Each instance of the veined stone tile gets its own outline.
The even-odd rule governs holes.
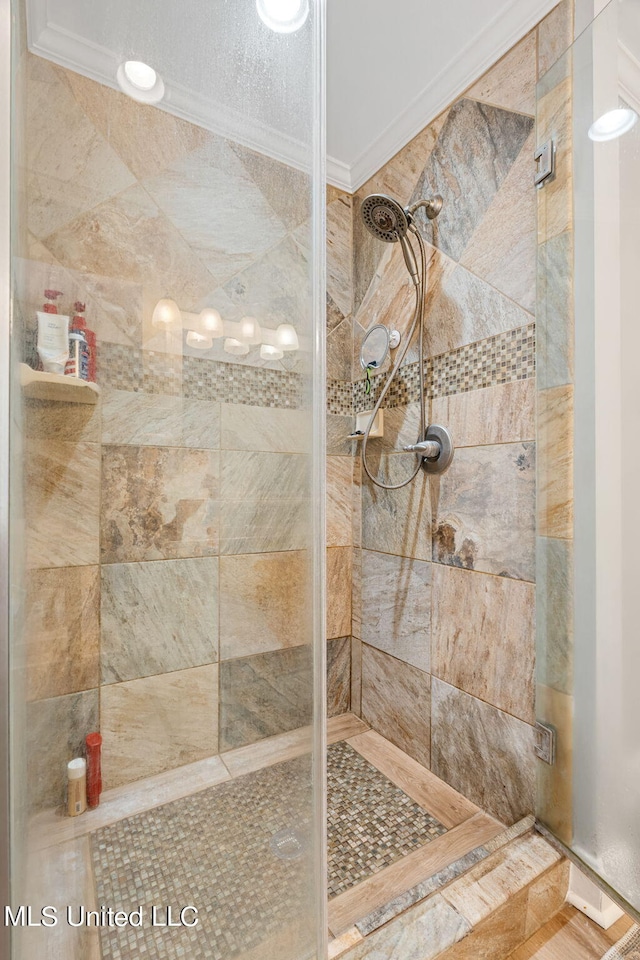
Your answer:
[[[432,960],[437,957],[448,947],[459,941],[469,933],[471,928],[466,920],[444,900],[440,893],[413,907],[413,908],[364,939],[362,943],[353,948],[348,955],[348,960]]]
[[[353,456],[356,441],[346,439],[355,430],[355,419],[353,416],[327,413],[326,420],[326,429],[327,433],[326,442],[326,447],[327,455],[340,455]]]
[[[544,924],[561,910],[566,902],[569,884],[569,876],[570,864],[567,859],[558,863],[543,876],[531,884],[528,893],[526,937],[530,937]]]
[[[141,186],[135,185],[88,211],[46,238],[45,244],[63,265],[76,268],[82,266],[91,273],[110,276],[146,285],[160,297],[169,289],[182,309],[194,309],[199,301],[216,286],[216,281],[178,231]]]
[[[363,476],[362,498],[363,518],[362,544],[363,548],[424,560],[431,560],[431,511],[429,478],[421,469],[415,479],[407,485],[397,490],[388,491],[375,486],[367,477]],[[405,455],[378,456],[372,451],[368,456],[369,469],[387,482],[398,483],[408,478],[415,467],[415,458]]]
[[[143,179],[143,186],[219,284],[223,283],[247,267],[285,236],[285,228],[237,156],[221,138],[209,136],[204,145],[164,169],[158,176]]]
[[[100,443],[100,404],[70,404],[66,402],[29,399],[25,399],[22,410],[23,414],[24,435],[31,440],[46,440]]]
[[[467,91],[466,96],[478,100],[509,110],[534,116],[535,111],[535,88],[537,77],[536,61],[537,45],[536,31],[532,30],[492,67]]]
[[[218,752],[217,692],[218,682],[218,664],[210,664],[157,676],[102,686],[100,693],[100,727],[103,737],[102,770],[105,790],[205,758]]]
[[[535,444],[523,443],[457,449],[450,469],[440,477],[439,492],[435,513],[433,540],[433,561],[525,580],[535,580]]]
[[[307,495],[308,485],[307,476],[308,458],[302,455],[248,450],[223,450],[221,456],[221,499],[226,500],[284,500]]]
[[[168,166],[202,145],[209,139],[218,138],[197,125],[189,123],[153,106],[136,102],[125,94],[89,79],[74,71],[57,69],[64,74],[65,80],[82,110],[107,140],[110,145],[139,180],[156,175]]]
[[[557,61],[571,45],[573,41],[573,0],[562,0],[538,25],[538,52],[537,61],[538,77],[542,77]]]
[[[426,672],[430,669],[431,596],[432,563],[370,551],[362,550],[362,616],[361,639],[366,643],[390,654],[406,663],[411,664]]]
[[[431,731],[430,723],[431,703],[431,678],[429,674],[363,643],[362,652],[362,718],[379,733],[426,767],[430,768],[430,753]]]
[[[326,584],[327,597],[326,630],[328,639],[347,636],[351,631],[352,595],[352,547],[329,547],[326,554],[327,586]]]
[[[99,567],[95,566],[80,567],[64,567],[42,570],[35,570],[27,572],[26,619],[25,623],[27,696],[29,700],[46,699],[97,687],[99,683],[100,601]]]
[[[28,492],[25,502],[26,540],[26,558],[28,567],[54,567],[96,564],[99,556],[100,446],[94,443],[38,439],[29,441],[26,446],[25,479]]]
[[[555,175],[542,190],[537,191],[538,217],[538,239],[540,243],[572,229],[573,217],[573,141],[572,137],[573,101],[571,59],[567,63],[563,57],[545,76],[538,95],[536,125],[538,142],[543,143],[550,139],[554,139],[556,146],[556,160]]]
[[[203,449],[217,449],[220,444],[220,405],[214,402],[166,395],[124,391],[107,388],[103,391],[102,414],[102,442],[106,444],[123,444],[183,447]]]
[[[310,646],[306,645],[284,650],[275,651],[246,658],[224,661],[220,665],[220,751],[225,751],[310,724],[313,710],[312,653]]]
[[[327,458],[326,481],[326,512],[327,546],[350,546],[353,540],[352,519],[352,510],[354,458],[330,456]]]
[[[327,290],[332,299],[345,317],[352,312],[353,302],[352,261],[352,197],[344,193],[340,198],[329,203],[326,208],[327,228]]]
[[[311,425],[309,411],[283,409],[223,403],[220,408],[221,416],[221,445],[224,450],[253,450],[284,453],[309,453]]]
[[[538,303],[536,333],[537,359],[537,378],[540,389],[573,383],[574,369],[574,307],[573,284],[573,233],[565,232],[539,245],[537,266],[538,274]]]
[[[510,902],[495,911],[471,930],[470,934],[443,954],[439,960],[508,960],[514,950],[523,943],[525,938],[528,892],[523,890],[511,898]]]
[[[345,319],[345,315],[340,310],[335,303],[328,292],[326,295],[326,323],[327,335],[331,332]]]
[[[473,100],[463,98],[454,104],[411,199],[412,203],[439,193],[444,199],[443,209],[436,221],[427,221],[422,212],[416,217],[426,240],[455,260],[459,260],[472,235],[519,154],[533,126],[533,119]]]
[[[222,557],[220,561],[220,656],[223,660],[253,655],[309,642],[311,629],[310,612],[310,570],[306,552],[291,551],[277,553]]]
[[[310,499],[269,499],[265,497],[258,499],[224,500],[221,505],[220,518],[220,553],[224,555],[259,553],[309,549],[312,540],[313,516]]]
[[[536,665],[538,682],[569,695],[573,693],[574,598],[573,571],[573,541],[539,537],[537,543],[536,581],[537,585],[537,609],[536,613],[537,647]]]
[[[352,627],[351,632],[353,636],[361,638],[362,624],[362,550],[354,547],[353,552],[352,591]]]
[[[301,224],[311,222],[312,186],[309,175],[291,166],[229,140],[228,146],[242,162],[249,175],[288,230],[293,230]]]
[[[362,465],[360,456],[355,456],[353,464],[352,508],[352,538],[354,547],[361,547],[362,537]]]
[[[94,689],[49,699],[33,701],[27,705],[26,729],[27,795],[30,808],[35,811],[56,807],[65,802],[67,785],[66,766],[69,760],[84,755],[86,734],[99,730],[98,690]]]
[[[573,532],[573,386],[567,385],[539,391],[538,397],[538,449],[539,465],[538,488],[538,531],[541,536],[572,539]]]
[[[533,313],[536,305],[536,198],[532,183],[535,166],[533,157],[536,140],[532,131],[484,216],[475,231],[460,261],[464,266],[520,305],[524,309]]]
[[[350,709],[356,716],[360,716],[361,712],[362,676],[362,642],[355,637],[351,637],[351,688]]]
[[[375,449],[379,448],[388,453],[401,451],[405,445],[413,444],[417,442],[420,436],[420,402],[413,402],[402,406],[384,408],[384,437],[376,439],[370,442]],[[430,422],[446,423],[449,427],[449,421],[438,420],[432,416]],[[428,424],[425,410],[425,427]],[[424,406],[427,406],[427,399]],[[435,404],[435,399],[431,402]]]
[[[549,827],[558,838],[568,845],[573,841],[573,727],[574,697],[542,684],[538,683],[536,701],[537,715],[539,720],[552,726],[557,730],[556,757],[554,765],[537,762],[537,800],[536,811],[542,822]]]
[[[333,330],[328,333],[326,341],[326,351],[327,374],[331,379],[348,381],[351,379],[353,330],[351,318],[348,317],[338,324]]]
[[[535,723],[534,683],[535,637],[535,587],[530,583],[434,564],[432,591],[432,655],[431,672],[440,679],[529,723]]]
[[[212,663],[218,659],[218,558],[198,558],[149,562],[102,565],[101,574],[101,671],[103,684],[116,683]]]
[[[103,446],[101,544],[102,562],[107,563],[215,555],[218,548],[218,497],[219,453],[215,451],[164,447],[117,446]]]
[[[134,176],[90,121],[52,65],[48,64],[42,68],[47,72],[46,80],[35,77],[31,70],[27,82],[26,113],[26,163],[30,174],[28,186],[28,211],[29,227],[36,237],[42,238],[72,221],[75,217],[135,183]]]
[[[327,717],[337,716],[349,712],[351,708],[351,642],[349,637],[331,639],[327,643]]]
[[[480,446],[535,440],[536,379],[532,377],[525,380],[516,381],[448,396],[434,398],[431,402],[431,422],[446,425],[451,433],[455,447]],[[388,414],[394,411],[385,411],[385,433]]]
[[[434,677],[431,692],[432,714],[432,747],[431,766],[432,772],[500,821],[509,825],[533,811],[535,794],[534,728]]]
[[[448,352],[466,344],[482,340],[497,334],[525,326],[531,322],[531,315],[493,287],[464,268],[438,253],[431,262],[432,268],[426,302],[426,311],[429,318],[425,335],[426,352],[429,357]]]

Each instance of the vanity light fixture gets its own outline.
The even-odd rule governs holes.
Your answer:
[[[297,334],[295,328],[290,324],[280,324],[276,330],[276,335],[277,343],[283,351],[293,351],[299,349],[299,344]]]
[[[638,115],[633,109],[621,107],[616,109],[609,111],[596,120],[589,128],[588,135],[591,140],[597,142],[602,142],[615,139],[623,135],[632,129],[638,120]]]
[[[260,357],[264,360],[270,361],[282,359],[284,355],[283,349],[267,344],[262,344],[260,350]]]
[[[186,342],[190,347],[201,350],[207,350],[211,348],[213,344],[213,340],[210,336],[206,336],[199,333],[197,331],[189,330],[186,336]]]
[[[278,33],[291,33],[297,31],[306,21],[309,14],[309,0],[256,0],[257,11],[260,18],[266,26]]]
[[[182,319],[181,312],[176,302],[169,298],[163,298],[158,301],[154,309],[152,316],[152,322],[153,326],[163,329],[176,325],[182,325]]]
[[[245,344],[256,345],[262,343],[262,335],[260,325],[256,319],[250,316],[246,316],[240,320],[240,338]]]
[[[206,331],[209,336],[213,339],[224,337],[224,326],[222,318],[219,312],[212,308],[205,308],[200,313],[200,322],[202,329]]]
[[[129,96],[136,101],[150,104],[157,103],[163,99],[165,92],[165,86],[163,80],[151,66],[141,61],[129,60],[120,64],[117,69],[116,78],[121,89]]]
[[[249,354],[249,345],[234,338],[227,337],[224,342],[224,351],[232,355],[241,356]]]

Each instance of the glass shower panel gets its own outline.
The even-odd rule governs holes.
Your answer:
[[[13,48],[12,431],[12,546],[14,581],[11,614],[12,960],[166,956],[296,960],[324,953],[323,754],[323,356],[316,333],[322,313],[323,0],[284,5],[266,0],[68,4],[62,0],[15,0]],[[89,809],[69,805],[68,762],[89,756],[86,737],[100,733],[102,792],[99,805],[89,776]],[[78,351],[75,367],[44,352],[44,323]],[[58,924],[24,927],[18,906],[31,903],[34,922],[45,905],[56,909]]]
[[[556,729],[557,743],[555,765],[539,762],[538,819],[631,906],[640,910],[640,829],[637,816],[640,737],[636,684],[640,663],[636,634],[639,615],[635,547],[640,529],[637,501],[639,385],[634,361],[640,346],[637,319],[637,269],[640,241],[640,4],[613,0],[538,84],[538,143],[554,138],[557,162],[555,179],[539,190],[538,385],[539,514],[538,529],[538,719]]]

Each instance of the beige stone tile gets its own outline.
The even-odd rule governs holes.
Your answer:
[[[531,115],[535,114],[535,86],[537,77],[536,64],[536,34],[535,30],[530,33],[514,47],[478,81],[467,91],[466,96],[506,109]]]
[[[217,700],[218,666],[211,664],[158,676],[103,686],[100,693],[101,730],[103,737],[103,775],[105,790],[205,758],[218,752],[218,733]]]
[[[72,404],[65,402],[27,399],[23,404],[24,426],[25,437],[34,440],[50,440],[99,443],[101,430],[101,404]]]
[[[220,405],[211,401],[149,393],[122,391],[108,388],[103,390],[102,413],[102,442],[106,444],[123,444],[186,447],[204,449],[217,449],[220,444]]]
[[[527,915],[525,932],[528,939],[544,924],[560,911],[565,903],[569,885],[569,861],[561,861],[540,878],[532,883],[528,891]]]
[[[538,142],[543,143],[552,138],[556,144],[556,156],[555,177],[545,185],[544,189],[537,191],[538,219],[538,241],[543,242],[572,229],[573,221],[573,167],[572,112],[573,97],[571,77],[566,75],[569,65],[559,62],[546,76],[537,102],[537,124]]]
[[[570,695],[573,687],[574,631],[574,570],[573,541],[539,537],[537,541],[536,579],[537,587],[536,630],[537,638],[536,663],[538,682]]]
[[[388,491],[375,486],[368,478],[363,478],[362,497],[362,513],[363,519],[362,544],[364,548],[422,560],[431,560],[432,554],[431,537],[431,506],[429,477],[421,470],[414,480],[400,489]],[[386,456],[372,451],[368,456],[369,469],[385,482],[398,483],[408,479],[415,468],[415,458],[402,454]]]
[[[28,567],[80,566],[98,563],[99,554],[100,446],[82,441],[76,443],[49,439],[37,439],[29,442],[26,447],[25,477],[28,493],[25,503],[26,523],[26,553]]]
[[[329,547],[327,551],[326,559],[327,579],[327,597],[326,630],[328,639],[350,635],[351,629],[351,616],[352,552],[351,547]]]
[[[289,231],[311,218],[312,186],[309,174],[298,170],[287,164],[278,161],[259,152],[254,151],[232,141],[228,141],[228,145],[241,160],[251,177]],[[330,188],[327,192],[327,204],[339,197],[341,192],[333,188],[334,193],[330,196]]]
[[[339,322],[327,335],[326,342],[326,358],[327,374],[332,380],[351,381],[353,331],[351,317],[347,317]]]
[[[100,587],[99,570],[97,566],[63,567],[44,570],[35,570],[27,572],[26,619],[25,623],[27,695],[30,700],[45,699],[97,687],[99,683],[100,603]]]
[[[311,538],[312,518],[309,501],[299,497],[295,499],[226,499],[221,503],[220,531],[220,554],[227,555],[276,552],[307,549]],[[305,488],[299,488],[298,495],[302,494]]]
[[[570,539],[573,535],[573,386],[568,385],[540,391],[538,395],[538,459],[539,463],[538,494],[538,531],[540,536]]]
[[[430,765],[431,727],[430,723],[431,705],[431,678],[429,674],[369,646],[363,643],[362,654],[362,718],[389,740],[428,769]]]
[[[360,456],[356,455],[353,460],[352,510],[352,542],[355,547],[360,547],[362,540],[362,466]]]
[[[230,659],[298,645],[307,641],[309,632],[308,612],[310,608],[310,572],[306,553],[298,551],[220,557],[220,659]]]
[[[390,453],[400,451],[406,445],[416,443],[420,436],[420,402],[414,402],[401,406],[386,408],[384,412],[384,436],[371,442],[375,447]],[[430,421],[441,423],[449,421],[437,420],[432,416]],[[428,424],[425,410],[425,426]]]
[[[629,918],[625,917],[605,931],[584,915],[573,907],[566,905],[563,909],[527,941],[510,955],[509,960],[600,960],[614,942],[622,936],[630,924]]]
[[[441,955],[441,960],[505,960],[513,950],[523,942],[525,935],[527,892],[524,891],[513,897],[508,904],[498,909],[473,929],[467,937]]]
[[[272,736],[255,743],[225,752],[222,756],[225,765],[233,777],[241,777],[257,770],[307,754],[311,754],[313,746],[313,730],[311,726],[306,726],[289,732]]]
[[[342,715],[327,719],[327,742],[330,744],[353,737],[365,732],[369,729],[366,723],[352,713]]]
[[[101,678],[103,684],[116,683],[203,665],[218,660],[218,558],[211,557],[122,564],[103,564],[101,571]]]
[[[217,451],[181,448],[121,445],[103,447],[101,542],[102,563],[107,563],[215,555],[218,548],[218,515],[219,455]]]
[[[361,639],[366,643],[390,654],[429,673],[430,667],[431,593],[432,563],[363,550],[361,562],[362,604]]]
[[[345,637],[327,640],[327,717],[340,716],[351,710],[351,637]]]
[[[472,927],[484,920],[494,911],[503,906],[551,867],[561,860],[560,854],[540,836],[534,833],[515,840],[475,866],[443,890],[442,895],[469,923]],[[524,906],[526,915],[526,899]]]
[[[529,723],[535,723],[534,683],[535,641],[535,586],[531,583],[493,576],[433,563],[431,641],[431,670],[434,676]]]
[[[573,27],[574,13],[572,0],[563,0],[538,24],[538,47],[537,60],[538,78],[542,77],[556,62],[570,46],[573,40]]]
[[[362,642],[356,637],[351,637],[351,711],[359,716],[361,712],[362,677]]]
[[[574,375],[574,262],[573,233],[563,232],[538,246],[538,299],[536,315],[536,377],[539,390],[572,383]]]
[[[310,419],[307,411],[249,406],[241,404],[228,404],[224,403],[220,405],[221,419],[221,445],[224,450],[252,450],[285,453],[307,453],[310,448]]]
[[[354,548],[352,562],[352,623],[351,634],[361,640],[362,626],[362,552],[360,548]]]
[[[343,315],[351,314],[353,301],[352,258],[352,197],[343,193],[339,198],[328,203],[326,210],[327,226],[327,291]]]
[[[555,764],[551,766],[540,761],[537,762],[537,816],[561,840],[567,845],[571,844],[573,837],[573,722],[574,701],[573,697],[539,683],[537,690],[536,703],[538,719],[553,726],[557,730]]]
[[[461,259],[461,263],[474,274],[478,275],[529,312],[534,312],[536,299],[536,197],[533,187],[535,135],[532,131],[485,214],[479,223]]]
[[[339,937],[331,941],[328,946],[328,960],[336,960],[340,957],[350,948],[363,941],[364,939],[356,927],[352,927]]]
[[[327,460],[326,483],[326,508],[327,546],[331,547],[342,546],[351,546],[353,539],[352,521],[353,499],[353,483],[354,461],[352,457],[328,456]]]
[[[526,380],[516,381],[444,397],[432,399],[431,422],[445,425],[450,430],[455,447],[477,446],[535,440],[536,381],[533,377]]]
[[[305,494],[308,485],[306,473],[308,466],[308,458],[298,454],[279,453],[250,450],[223,450],[221,456],[221,477],[220,482],[221,498],[226,501],[235,500],[264,501],[290,500]]]

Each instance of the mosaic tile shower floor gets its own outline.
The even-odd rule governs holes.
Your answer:
[[[200,923],[195,928],[129,927],[119,930],[104,928],[100,931],[103,960],[227,960],[260,944],[293,919],[304,927],[305,915],[312,925],[312,894],[309,888],[310,825],[309,810],[311,767],[308,757],[282,763],[126,819],[92,833],[91,846],[98,903],[129,911],[139,907],[149,919],[152,905],[198,906]],[[328,809],[329,895],[334,897],[445,832],[445,828],[346,743],[335,743],[328,749]],[[298,855],[290,860],[277,856],[275,848]]]

